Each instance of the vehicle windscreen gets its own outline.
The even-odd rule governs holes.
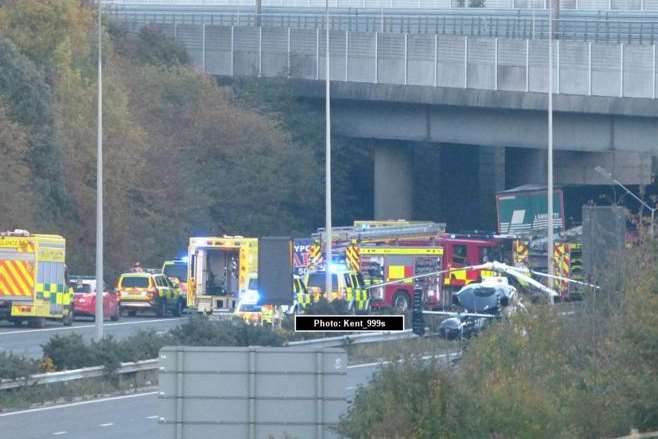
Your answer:
[[[73,283],[71,286],[75,294],[76,293],[90,293],[91,291],[91,285],[87,284],[79,283]]]
[[[494,294],[495,292],[495,288],[485,287],[481,287],[479,288],[475,288],[474,290],[474,294],[479,297],[488,297]]]
[[[258,288],[258,281],[256,278],[252,278],[249,280],[248,289],[251,290],[257,290]]]
[[[121,283],[120,288],[149,288],[149,278],[141,276],[132,276],[130,277],[123,277]]]
[[[307,286],[309,288],[319,288],[320,292],[325,292],[325,272],[316,272],[309,274]],[[332,291],[337,291],[337,275],[332,273]]]
[[[184,264],[168,264],[164,266],[163,274],[168,277],[174,277],[178,278],[182,282],[187,282],[187,266]]]

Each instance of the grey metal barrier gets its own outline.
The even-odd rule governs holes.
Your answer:
[[[482,1],[464,0],[329,0],[329,8],[374,9],[430,9],[459,8],[470,9],[493,8],[517,8],[546,9],[550,3],[550,0],[486,0]],[[585,10],[658,10],[658,1],[654,0],[560,0],[560,7],[564,9]],[[104,3],[119,6],[149,6],[153,5],[162,6],[215,6],[254,7],[254,0],[104,0]],[[325,0],[262,0],[262,7],[305,8],[325,8]]]
[[[463,37],[426,34],[332,31],[330,35],[331,80],[337,81],[461,88],[508,91],[546,93],[548,80],[548,42],[544,40]],[[223,76],[285,77],[299,79],[325,79],[325,33],[318,30],[286,28],[242,27],[233,26],[160,24],[156,27],[185,46],[194,64],[206,73]],[[554,49],[554,93],[590,96],[656,98],[656,45],[612,44],[557,40]],[[131,31],[137,31],[143,24],[129,22]]]
[[[430,34],[497,38],[532,39],[546,39],[548,35],[548,22],[544,10],[534,14],[504,14],[500,15],[458,14],[391,15],[385,14],[338,14],[329,16],[329,26],[331,30],[345,32],[364,32]],[[243,27],[255,27],[259,22],[263,28],[326,29],[326,18],[323,14],[311,13],[288,13],[256,14],[251,11],[242,12],[234,10],[197,12],[142,12],[115,10],[110,13],[119,21],[139,24],[208,25]],[[658,40],[658,16],[638,18],[616,18],[595,15],[586,17],[569,17],[556,20],[554,29],[555,39],[615,43],[629,43],[652,44]]]
[[[94,366],[79,369],[56,372],[37,374],[24,378],[12,380],[4,379],[0,381],[0,390],[6,390],[19,388],[25,386],[31,386],[48,384],[61,383],[99,377],[106,374],[105,366]],[[113,373],[119,376],[159,370],[158,359],[151,359],[142,361],[121,363],[121,366]]]
[[[401,340],[405,340],[418,337],[410,330],[406,330],[393,332],[380,332],[346,335],[342,336],[303,340],[298,341],[288,342],[285,346],[292,346],[335,347],[339,347],[352,344],[377,343]]]

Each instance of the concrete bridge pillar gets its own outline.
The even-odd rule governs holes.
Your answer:
[[[375,144],[374,151],[374,216],[376,220],[395,219],[412,219],[413,211],[413,154],[412,147],[396,143],[382,143]]]

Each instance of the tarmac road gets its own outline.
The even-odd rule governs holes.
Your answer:
[[[90,340],[95,335],[95,323],[89,319],[75,321],[72,327],[64,327],[60,322],[49,322],[43,329],[32,329],[27,327],[17,328],[6,322],[0,323],[0,351],[11,352],[21,355],[32,357],[40,357],[42,353],[41,345],[46,343],[51,336],[78,333],[82,335],[86,340]],[[119,338],[127,337],[142,329],[153,329],[157,331],[166,331],[183,323],[189,317],[173,318],[138,317],[136,318],[123,318],[118,322],[106,321],[104,325],[104,334]]]
[[[113,438],[130,439],[158,439],[158,406],[157,391],[78,402],[54,406],[0,414],[0,430],[2,438],[27,439],[59,438],[66,439],[107,439]],[[377,363],[348,366],[346,395],[350,400],[358,385],[367,383],[377,367]]]

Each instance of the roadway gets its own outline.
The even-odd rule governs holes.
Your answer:
[[[9,323],[0,322],[0,351],[11,352],[15,354],[36,358],[41,357],[42,353],[41,345],[47,342],[53,335],[65,335],[74,333],[81,334],[85,340],[91,340],[95,334],[95,322],[88,320],[76,320],[72,326],[64,327],[60,322],[48,322],[45,327],[40,329],[22,328],[17,328]],[[166,331],[183,323],[189,317],[172,318],[139,317],[135,318],[123,318],[117,322],[111,322],[107,321],[104,325],[106,335],[110,335],[116,338],[123,338],[128,337],[143,329],[150,329],[158,331]]]
[[[63,438],[68,439],[108,439],[112,438],[131,439],[158,439],[158,403],[157,392],[150,392],[85,401],[0,414],[2,437],[17,439]],[[348,366],[345,393],[350,401],[358,385],[367,383],[378,367],[377,362]]]

